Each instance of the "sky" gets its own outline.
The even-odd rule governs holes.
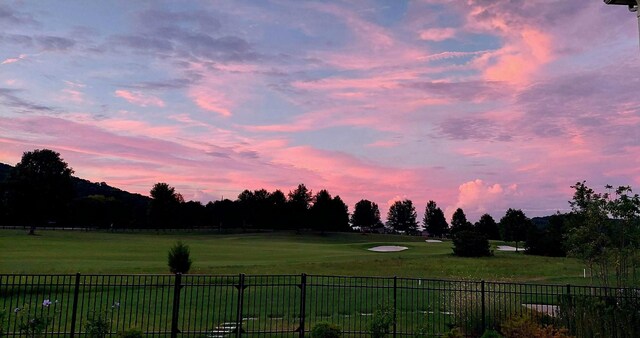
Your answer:
[[[574,183],[584,180],[599,191],[605,184],[640,186],[640,57],[636,17],[623,6],[606,5],[601,1],[536,0],[310,1],[299,0],[229,1],[70,1],[0,1],[0,162],[15,165],[25,151],[46,148],[58,151],[79,177],[147,195],[155,182],[167,182],[188,200],[235,199],[243,189],[292,190],[301,182],[314,191],[324,189],[341,197],[350,207],[363,198],[379,203],[382,215],[395,200],[411,198],[421,218],[428,200],[435,200],[448,217],[460,206],[473,223],[485,212],[499,219],[508,208],[522,209],[530,218],[567,210]]]

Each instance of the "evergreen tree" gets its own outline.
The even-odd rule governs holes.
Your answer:
[[[461,208],[457,208],[452,217],[450,233],[454,236],[461,231],[466,231],[473,230],[473,225],[469,222],[467,220],[466,216]]]

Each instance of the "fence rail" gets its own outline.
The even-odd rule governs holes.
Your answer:
[[[376,314],[386,310],[394,317],[388,337],[438,337],[456,325],[469,335],[481,334],[486,328],[494,328],[510,316],[522,314],[543,316],[548,323],[568,328],[574,334],[587,336],[584,321],[589,321],[588,315],[597,316],[599,329],[621,333],[620,337],[640,336],[640,290],[581,286],[445,280],[390,277],[358,277],[305,275],[83,275],[78,273],[74,275],[26,275],[8,274],[0,275],[0,310],[6,315],[2,326],[9,337],[23,336],[29,322],[42,321],[46,337],[84,337],[88,328],[96,318],[105,318],[110,327],[109,336],[134,327],[153,337],[308,337],[312,327],[319,322],[329,322],[339,325],[346,337],[368,336],[370,325]]]

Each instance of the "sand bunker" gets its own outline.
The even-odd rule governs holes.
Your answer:
[[[515,252],[516,251],[520,251],[520,249],[516,249],[515,247],[509,246],[498,246],[497,249],[499,251],[511,251]]]
[[[373,247],[368,249],[369,251],[382,252],[396,252],[406,250],[408,249],[408,247],[400,246],[376,246],[378,247]]]
[[[427,239],[426,241],[425,239],[425,242],[430,243],[442,243],[442,241],[440,240]]]

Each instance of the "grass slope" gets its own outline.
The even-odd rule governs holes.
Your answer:
[[[426,243],[419,237],[384,235],[338,234],[307,234],[279,233],[222,235],[218,234],[160,233],[115,233],[93,232],[39,231],[37,236],[27,236],[23,230],[0,230],[0,273],[106,273],[110,274],[127,273],[167,273],[166,259],[168,250],[176,240],[182,240],[190,246],[194,264],[191,272],[201,274],[297,274],[302,273],[336,275],[391,276],[430,278],[518,281],[585,284],[590,280],[581,278],[582,265],[575,259],[528,256],[521,253],[495,251],[495,257],[481,258],[461,258],[453,256],[450,242],[438,243]],[[379,245],[398,245],[410,247],[406,251],[394,253],[375,253],[365,249]]]

